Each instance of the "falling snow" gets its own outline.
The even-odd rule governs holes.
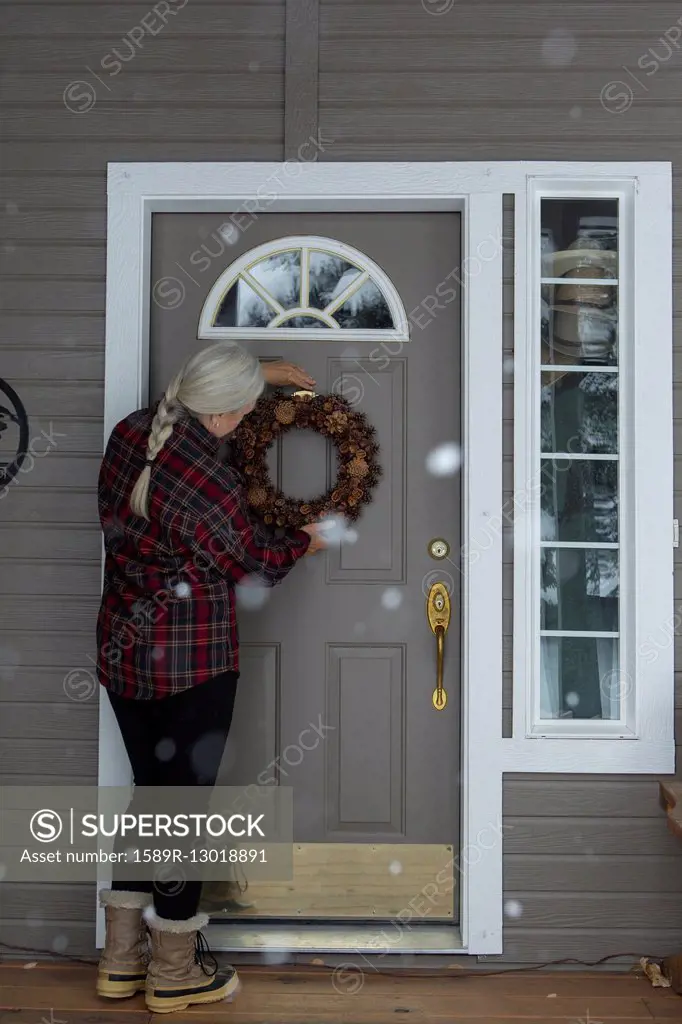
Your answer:
[[[155,748],[155,755],[158,760],[164,762],[171,760],[175,754],[176,750],[176,745],[172,738],[168,737],[159,741]]]
[[[347,522],[341,517],[330,517],[323,520],[324,530],[324,538],[331,544],[339,544],[344,541],[347,530]]]
[[[289,956],[288,951],[268,951],[270,950],[262,952],[262,959],[264,963],[274,965],[287,963]]]
[[[69,940],[67,935],[63,934],[59,934],[52,940],[51,946],[52,950],[58,953],[64,953],[67,949],[69,945]]]
[[[403,594],[398,588],[387,588],[383,593],[381,599],[381,603],[384,608],[390,610],[395,610],[400,606],[403,600]]]
[[[461,451],[458,445],[454,442],[445,442],[434,449],[427,455],[426,464],[427,469],[432,475],[442,477],[451,476],[458,472],[461,465]]]
[[[551,32],[542,42],[542,59],[544,63],[553,66],[565,66],[573,60],[577,51],[577,43],[573,34],[564,29],[558,29]]]
[[[262,582],[254,578],[246,578],[244,581],[235,587],[235,593],[237,606],[244,610],[251,611],[261,610],[265,605],[269,597],[269,589],[264,586]]]
[[[401,862],[394,860],[389,865],[389,872],[393,875],[398,875],[402,873],[403,869]]]
[[[356,543],[358,539],[358,532],[354,529],[350,529],[346,530],[343,536],[343,543],[352,545]]]
[[[354,625],[353,629],[354,635],[361,636],[365,634],[367,627],[365,622],[359,622]]]
[[[222,225],[218,232],[219,236],[226,244],[233,245],[239,240],[240,233],[236,225],[230,222]]]
[[[152,660],[156,661],[160,661],[165,657],[163,648],[159,647],[154,647],[151,651],[151,656]]]
[[[190,585],[186,582],[179,582],[174,589],[174,593],[176,597],[181,598],[188,598],[191,594],[191,589]]]
[[[509,900],[505,902],[504,911],[506,916],[512,918],[518,918],[522,916],[523,911],[522,904],[516,900]]]
[[[194,745],[191,751],[190,757],[193,768],[199,780],[211,778],[214,773],[215,765],[219,763],[224,750],[225,740],[223,732],[216,730],[204,734]]]
[[[578,694],[574,692],[570,692],[565,695],[565,703],[570,707],[577,707],[580,701],[580,698]]]

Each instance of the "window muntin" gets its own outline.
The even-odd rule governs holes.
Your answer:
[[[310,236],[277,239],[245,254],[224,271],[211,290],[202,310],[198,334],[199,338],[222,337],[256,338],[277,329],[279,337],[285,339],[288,332],[297,340],[308,340],[318,336],[327,340],[360,338],[382,332],[394,339],[409,340],[407,317],[397,292],[384,272],[363,253],[335,240]]]

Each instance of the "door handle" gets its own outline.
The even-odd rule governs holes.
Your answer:
[[[446,586],[441,582],[436,582],[431,586],[427,599],[427,619],[431,629],[436,638],[437,650],[437,674],[436,687],[433,692],[432,699],[434,708],[439,711],[445,709],[447,702],[447,694],[443,686],[443,673],[445,638],[450,623],[451,611],[450,598]]]

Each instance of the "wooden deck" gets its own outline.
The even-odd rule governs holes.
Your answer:
[[[682,1021],[682,998],[668,989],[654,989],[642,975],[593,973],[512,973],[489,976],[416,976],[343,974],[338,967],[335,979],[330,970],[293,967],[288,969],[247,968],[240,970],[243,988],[234,1004],[216,1004],[163,1018],[147,1013],[142,997],[113,1004],[99,1000],[94,993],[94,968],[86,966],[41,964],[30,966],[0,963],[0,1024],[147,1024],[154,1018],[180,1024],[191,1022],[246,1024],[395,1024],[396,1020],[482,1024],[623,1024],[674,1024]]]

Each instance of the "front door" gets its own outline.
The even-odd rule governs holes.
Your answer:
[[[427,919],[457,920],[456,879],[451,879],[459,832],[459,726],[460,367],[459,214],[423,213],[307,213],[262,215],[259,219],[203,214],[155,214],[152,245],[151,394],[156,399],[189,353],[212,342],[198,339],[202,308],[216,280],[243,255],[254,252],[248,281],[224,292],[216,323],[231,326],[266,325],[302,301],[300,283],[321,309],[330,297],[344,295],[356,273],[368,273],[358,291],[333,312],[335,326],[297,340],[296,332],[317,322],[304,314],[272,327],[269,338],[243,341],[261,358],[281,357],[304,367],[316,379],[316,393],[336,391],[367,415],[377,430],[383,474],[372,504],[328,552],[304,559],[278,588],[240,593],[241,676],[233,726],[219,783],[234,785],[275,780],[294,789],[294,879],[288,883],[252,884],[247,895],[255,904],[246,914],[283,919],[372,919],[393,917],[419,898]],[[320,436],[292,431],[272,451],[272,475],[287,494],[304,499],[327,490],[335,475],[335,455]],[[445,583],[453,609],[444,644],[445,708],[434,708],[438,645],[427,618],[427,597],[435,583]],[[410,340],[371,339],[371,331],[387,328],[389,281],[410,319]],[[283,256],[291,237],[315,239],[303,273],[296,252]],[[343,334],[352,327],[367,329],[361,342]],[[375,281],[366,266],[379,267]]]

